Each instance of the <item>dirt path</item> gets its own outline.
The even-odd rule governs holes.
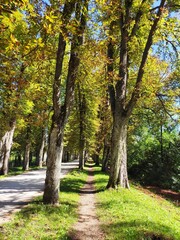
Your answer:
[[[40,169],[42,170],[30,171],[20,175],[5,178],[0,180],[0,225],[10,220],[12,216],[12,213],[16,211],[21,209],[24,205],[26,205],[35,197],[42,194],[43,193],[45,176],[46,170],[44,169]],[[62,178],[71,170],[78,167],[78,163],[77,161],[73,161],[73,162],[66,163],[62,163],[62,171],[61,178]]]
[[[94,184],[93,180],[94,180],[92,168],[89,168],[89,174],[87,182],[83,188],[81,189],[79,207],[79,217],[78,221],[74,226],[70,234],[71,239],[74,240],[102,240],[104,239],[104,235],[100,228],[100,223],[98,219],[97,220],[95,205],[96,205],[95,196],[95,191]]]

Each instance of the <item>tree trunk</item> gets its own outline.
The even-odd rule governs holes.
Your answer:
[[[30,158],[31,143],[30,138],[30,131],[31,131],[29,126],[27,127],[26,140],[25,153],[24,155],[23,168],[24,171],[28,171],[29,170]]]
[[[102,164],[102,171],[105,172],[107,171],[109,156],[110,158],[110,148],[109,144],[106,143],[106,139],[105,138],[104,143],[103,155]]]
[[[25,149],[24,161],[23,165],[23,169],[24,171],[28,171],[29,169],[30,157],[31,143],[29,142],[27,142]]]
[[[63,163],[68,162],[70,161],[70,157],[71,157],[69,152],[67,148],[66,149],[64,148],[62,156],[62,162],[65,162]]]
[[[80,150],[79,157],[79,169],[82,170],[84,169],[85,159],[84,160],[85,154],[84,148],[82,145]]]
[[[58,204],[59,200],[59,193],[60,179],[61,165],[63,149],[63,130],[64,130],[61,125],[61,128],[54,124],[53,123],[51,130],[49,138],[49,144],[47,156],[48,156],[47,161],[47,167],[45,185],[44,193],[43,198],[43,202],[46,203],[54,204]]]
[[[123,141],[121,153],[122,153],[120,168],[118,179],[118,185],[119,185],[124,188],[129,188],[128,174],[127,171],[127,126],[125,125],[123,132],[122,130],[122,135]]]
[[[126,144],[127,136],[127,123],[124,118],[123,120],[122,118],[116,115],[114,118],[112,134],[111,147],[111,155],[110,170],[110,174],[109,181],[107,187],[108,188],[117,188],[118,185],[129,187],[127,175],[127,171],[126,167],[127,161],[127,142]]]
[[[38,161],[38,165],[41,169],[42,168],[43,162],[44,149],[46,140],[46,134],[44,129],[42,129],[42,133],[41,144],[39,152]]]
[[[15,160],[15,167],[17,167],[21,166],[22,162],[21,164],[22,161],[21,160],[21,154],[19,153],[17,153]]]
[[[47,149],[45,148],[43,155],[43,165],[47,165]]]
[[[83,170],[84,169],[85,159],[85,141],[84,130],[85,132],[84,126],[85,122],[84,124],[85,118],[84,119],[85,115],[85,109],[83,110],[82,108],[80,111],[80,132],[79,147],[79,169]]]
[[[5,133],[0,142],[0,163],[1,167],[0,172],[1,175],[7,175],[8,173],[8,166],[10,155],[11,149],[13,142],[13,138],[16,122],[15,120],[12,120],[12,122],[10,122],[10,130]]]
[[[85,122],[86,106],[86,102],[85,95],[86,94],[82,93],[82,90],[79,83],[78,85],[78,92],[79,110],[79,129],[80,133],[79,140],[79,169],[82,170],[84,169],[85,159],[85,133]]]
[[[96,166],[99,166],[100,165],[99,160],[99,153],[95,153],[97,154],[94,154],[93,159],[95,163]]]

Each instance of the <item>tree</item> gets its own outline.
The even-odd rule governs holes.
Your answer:
[[[1,62],[0,67],[2,71],[0,77],[1,105],[0,120],[3,127],[0,135],[1,141],[0,153],[2,165],[2,174],[7,174],[8,170],[8,165],[14,132],[17,123],[23,117],[28,115],[31,111],[34,105],[32,99],[26,98],[27,87],[29,91],[30,81],[30,76],[33,72],[29,70],[30,66],[35,59],[37,60],[37,51],[42,44],[42,39],[37,36],[39,31],[37,22],[35,27],[32,17],[36,16],[33,6],[27,1],[14,1],[13,3],[9,3],[5,2],[1,7],[0,15],[0,29],[2,30],[0,46],[1,48],[0,58]]]
[[[86,23],[86,19],[88,3],[87,1],[78,1],[75,5],[74,1],[70,2],[66,1],[64,5],[62,16],[61,20],[63,24],[59,36],[58,49],[57,51],[56,66],[53,89],[53,113],[52,122],[49,139],[48,150],[47,168],[45,184],[45,188],[43,198],[43,202],[47,204],[58,204],[59,200],[59,196],[60,174],[61,164],[63,149],[63,142],[64,130],[69,114],[73,99],[75,81],[77,76],[77,72],[80,62],[79,55],[80,47],[83,43],[83,36],[85,29]],[[67,76],[65,97],[64,104],[60,101],[61,89],[61,80],[63,61],[65,52],[66,42],[66,36],[69,35],[67,25],[71,20],[74,25],[72,30],[71,37],[71,49]],[[74,22],[71,18],[74,11],[75,11],[75,17]]]
[[[161,0],[157,8],[152,9],[152,2],[144,0],[142,2],[129,0],[127,1],[120,1],[119,6],[116,1],[111,1],[111,9],[108,9],[111,15],[113,14],[118,17],[114,19],[110,18],[108,53],[109,63],[108,67],[109,81],[109,88],[111,107],[113,118],[113,124],[111,146],[111,152],[110,175],[107,188],[116,188],[119,184],[123,187],[129,187],[127,172],[127,127],[129,119],[136,104],[140,96],[143,77],[148,60],[149,52],[158,29],[161,29],[161,25],[166,17],[166,10],[165,6],[167,2],[165,0]],[[119,36],[120,34],[119,62],[118,73],[115,81],[115,73],[114,66],[115,62],[114,58],[115,47],[114,38],[110,36],[116,27],[119,26],[120,31]],[[129,83],[132,77],[130,70],[131,68],[136,76],[134,79],[134,86],[129,91]],[[136,60],[134,56],[136,50]],[[139,55],[138,48],[141,50]],[[135,45],[137,49],[133,49]]]

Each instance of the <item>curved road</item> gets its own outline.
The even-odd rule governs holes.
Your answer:
[[[0,180],[0,224],[2,224],[7,221],[9,221],[11,217],[11,213],[12,213],[20,209],[25,205],[26,205],[35,197],[42,194],[43,193],[44,185],[46,171],[45,169],[41,169],[39,170],[31,171],[24,173],[20,175],[4,178],[5,179]],[[61,179],[62,178],[70,171],[76,168],[78,168],[78,161],[72,161],[74,162],[62,163]]]

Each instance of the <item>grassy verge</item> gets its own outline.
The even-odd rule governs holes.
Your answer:
[[[14,220],[0,227],[0,240],[50,240],[52,239],[65,240],[69,239],[67,234],[72,225],[77,221],[77,209],[79,198],[78,190],[84,185],[87,176],[87,172],[79,173],[78,171],[74,171],[61,181],[60,205],[55,207],[47,205],[42,205],[42,197],[33,202],[16,214]]]
[[[155,240],[176,239],[176,240],[180,239],[180,222],[179,209],[171,203],[165,200],[159,200],[152,197],[144,193],[140,190],[136,189],[136,187],[132,185],[130,190],[125,189],[113,190],[104,190],[108,180],[108,176],[100,172],[98,168],[95,168],[95,175],[96,187],[98,191],[97,195],[98,207],[98,215],[102,224],[103,229],[106,235],[106,239],[111,240],[148,240],[152,239]]]

